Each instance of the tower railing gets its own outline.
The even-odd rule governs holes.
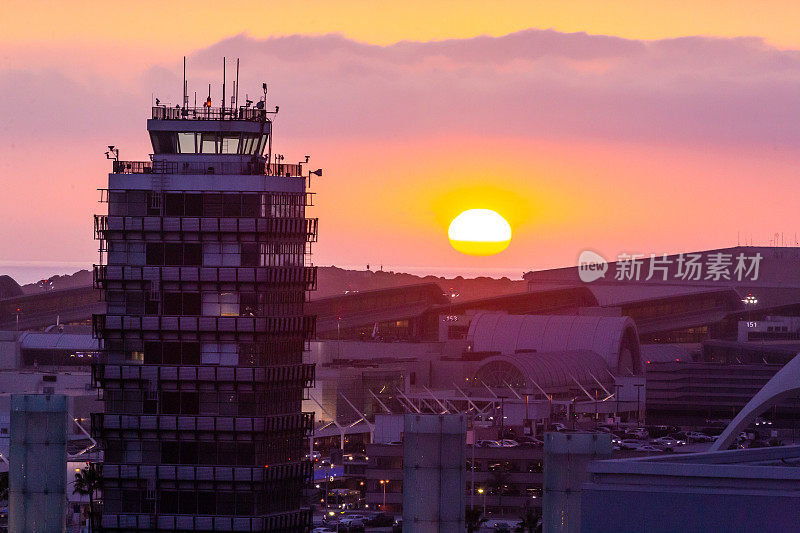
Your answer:
[[[303,177],[302,165],[297,164],[267,163],[263,161],[233,162],[185,162],[163,161],[113,161],[112,173],[117,174],[228,174],[255,175],[263,175],[287,177]]]
[[[228,120],[258,122],[264,122],[268,121],[268,110],[248,107],[230,108],[208,107],[178,107],[156,106],[152,108],[152,118],[158,120]]]

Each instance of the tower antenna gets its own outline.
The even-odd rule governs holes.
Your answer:
[[[238,111],[238,100],[239,80],[239,65],[240,59],[238,58],[237,57],[236,70],[235,94],[235,107]]]
[[[222,101],[221,116],[224,117],[225,105],[225,94],[226,72],[226,59],[227,58],[223,57],[223,73],[222,96]]]
[[[188,107],[188,89],[186,77],[186,55],[183,58],[183,99],[182,103],[184,108]]]

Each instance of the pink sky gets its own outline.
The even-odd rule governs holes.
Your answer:
[[[315,264],[439,267],[459,272],[518,271],[573,264],[582,249],[591,248],[612,256],[622,252],[661,253],[735,245],[738,233],[766,245],[777,231],[793,242],[797,230],[800,157],[800,52],[755,38],[688,37],[647,41],[608,36],[532,29],[496,37],[481,36],[430,42],[406,41],[388,45],[366,44],[338,35],[298,35],[262,39],[239,34],[188,54],[190,90],[203,95],[210,80],[214,99],[219,99],[222,56],[242,58],[242,92],[257,94],[264,79],[270,83],[270,101],[281,108],[275,127],[275,148],[292,160],[308,154],[326,173],[312,184],[317,200],[311,216],[320,217],[320,239],[313,249]],[[152,95],[173,103],[180,98],[181,54],[165,60],[126,62],[67,51],[56,61],[52,54],[32,57],[24,64],[6,57],[0,68],[0,175],[0,265],[26,261],[97,262],[97,243],[92,240],[91,214],[102,210],[96,189],[105,187],[109,165],[103,155],[107,144],[119,145],[122,159],[145,160],[149,151],[145,125]],[[509,220],[515,233],[509,249],[494,257],[466,257],[451,249],[446,234],[448,222],[463,209],[494,208]]]

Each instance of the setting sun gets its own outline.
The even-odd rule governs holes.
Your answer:
[[[508,247],[512,234],[510,224],[500,215],[494,211],[486,209],[470,209],[459,214],[451,223],[448,230],[449,239],[454,249],[464,254],[484,256],[500,253]]]

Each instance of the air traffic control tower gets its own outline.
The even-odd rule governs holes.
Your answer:
[[[93,272],[107,304],[107,314],[93,316],[93,332],[102,340],[104,352],[93,373],[106,410],[92,417],[93,432],[105,451],[100,469],[103,506],[99,524],[104,531],[307,531],[311,523],[310,510],[304,506],[302,491],[312,476],[312,464],[303,459],[313,427],[313,414],[300,411],[305,389],[313,385],[314,367],[301,362],[304,346],[314,331],[314,317],[303,315],[307,291],[316,288],[316,269],[308,264],[309,244],[316,239],[317,220],[305,217],[312,195],[306,191],[310,176],[299,164],[282,164],[283,158],[272,153],[272,111],[266,110],[266,99],[252,105],[223,107],[189,107],[184,91],[183,107],[154,106],[147,127],[153,151],[150,161],[120,161],[112,146],[113,169],[103,198],[108,204],[108,215],[95,216],[95,234],[100,243],[101,260]]]

